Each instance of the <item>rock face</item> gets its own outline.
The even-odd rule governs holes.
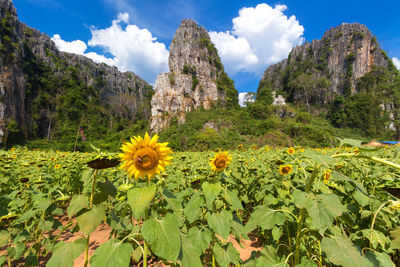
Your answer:
[[[388,66],[388,58],[384,51],[380,49],[378,43],[366,26],[356,23],[352,24],[344,23],[341,25],[331,29],[326,32],[321,40],[316,40],[294,48],[286,59],[274,65],[269,66],[265,72],[259,86],[258,91],[268,88],[273,91],[285,91],[288,96],[288,100],[294,102],[307,102],[307,105],[312,104],[323,104],[329,102],[333,98],[335,94],[351,94],[356,92],[356,80],[369,72],[375,66]]]
[[[102,64],[98,64],[83,56],[61,52],[57,49],[50,37],[22,23],[18,19],[16,10],[11,0],[0,0],[0,15],[1,19],[0,30],[0,144],[4,142],[10,132],[18,133],[24,139],[31,137],[43,138],[50,135],[48,129],[55,120],[51,114],[63,111],[55,101],[43,101],[41,98],[45,93],[47,97],[57,97],[68,94],[67,90],[75,85],[79,88],[85,88],[85,92],[81,92],[86,102],[92,101],[94,97],[99,99],[98,105],[107,107],[107,113],[111,113],[115,116],[125,117],[129,120],[139,109],[148,119],[150,115],[149,100],[153,91],[150,85],[132,72],[121,73],[117,68]],[[78,105],[75,100],[71,105]]]
[[[172,118],[177,117],[178,123],[185,123],[185,113],[201,107],[205,109],[209,109],[218,105],[224,106],[237,105],[237,92],[233,85],[233,83],[225,73],[215,48],[211,42],[208,34],[204,27],[199,27],[195,21],[191,20],[183,20],[175,34],[170,47],[169,66],[170,72],[158,75],[155,87],[155,93],[151,101],[151,131],[158,132],[169,124]]]

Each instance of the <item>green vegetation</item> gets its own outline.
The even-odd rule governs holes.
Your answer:
[[[368,73],[356,81],[356,94],[347,94],[344,96],[337,95],[331,104],[328,113],[328,117],[331,123],[336,127],[344,128],[347,127],[360,129],[368,136],[375,138],[378,136],[395,139],[399,139],[399,122],[398,118],[400,110],[400,78],[398,71],[391,71],[387,68],[383,67],[375,67]],[[395,130],[389,130],[389,121],[394,121]],[[392,115],[393,120],[389,119]]]
[[[84,254],[85,265],[118,267],[158,265],[165,263],[175,266],[190,267],[215,266],[275,266],[296,267],[338,266],[349,267],[398,266],[400,262],[398,251],[400,247],[400,202],[398,198],[399,147],[372,149],[362,147],[360,140],[340,140],[340,147],[333,148],[305,149],[301,147],[237,149],[220,153],[204,152],[172,153],[173,160],[163,173],[141,180],[129,179],[126,173],[116,167],[115,155],[103,153],[74,153],[54,151],[30,151],[22,147],[0,152],[0,189],[2,193],[0,200],[0,245],[5,253],[0,254],[0,265],[16,266],[21,262],[28,266],[72,267],[76,258]],[[93,247],[93,255],[88,254],[89,244],[97,240],[92,235],[95,231],[103,239]],[[136,154],[126,158],[123,164],[143,159]],[[236,243],[253,253],[242,254]],[[146,155],[149,146],[137,148]],[[135,169],[143,166],[135,162]]]
[[[246,108],[235,109],[229,110],[218,108],[211,110],[196,110],[186,114],[186,120],[185,124],[178,125],[176,120],[172,122],[170,126],[160,134],[162,139],[168,141],[173,149],[181,151],[211,150],[219,148],[230,149],[234,149],[239,143],[249,147],[253,145],[262,146],[267,144],[271,146],[285,146],[298,145],[315,147],[318,146],[331,146],[336,144],[336,137],[352,137],[356,136],[365,140],[369,140],[367,136],[356,129],[339,129],[332,127],[328,121],[323,116],[317,117],[309,115],[307,112],[295,109],[289,105],[285,107],[278,107],[266,106],[257,101],[251,104]],[[206,123],[212,123],[216,127],[210,128],[205,126]],[[284,116],[282,119],[279,115]]]

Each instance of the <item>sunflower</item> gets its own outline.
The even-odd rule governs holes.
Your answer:
[[[221,152],[223,151],[218,151],[210,161],[209,163],[213,171],[219,172],[225,169],[230,163],[232,159],[232,158],[228,153],[227,151]]]
[[[150,179],[157,173],[165,171],[165,167],[169,165],[172,157],[168,156],[173,152],[167,145],[169,143],[157,143],[158,139],[158,135],[154,135],[151,139],[146,131],[144,138],[137,136],[130,139],[131,142],[127,142],[122,145],[121,149],[124,153],[119,154],[123,163],[119,168],[125,170],[131,178],[134,174],[135,179],[143,178],[147,175],[148,179]]]
[[[279,172],[281,175],[290,174],[293,170],[293,169],[292,165],[288,164],[286,165],[281,165],[279,168]]]
[[[58,169],[62,166],[59,164],[58,164],[54,165],[55,170],[56,169]]]
[[[330,174],[332,171],[331,169],[326,169],[328,170],[325,170],[324,175],[323,177],[325,185],[327,182],[328,184],[328,182],[330,178]]]
[[[243,149],[243,145],[241,144],[240,143],[237,147],[238,151],[239,150]]]
[[[290,147],[287,149],[287,153],[291,155],[295,154],[296,150],[292,147]]]
[[[12,155],[12,157],[13,159],[17,158],[17,155],[13,154],[15,155]]]

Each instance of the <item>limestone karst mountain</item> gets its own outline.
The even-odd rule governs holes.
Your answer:
[[[356,23],[351,24],[346,23],[327,31],[320,40],[315,40],[293,48],[287,59],[268,67],[265,72],[258,89],[259,95],[264,90],[280,91],[285,92],[290,102],[307,102],[307,105],[312,103],[323,104],[331,101],[336,94],[342,95],[355,93],[357,90],[357,80],[372,70],[374,66],[379,66],[388,67],[391,63],[384,51],[380,48],[376,38],[372,34],[364,25]]]
[[[237,91],[234,87],[233,82],[226,74],[222,65],[216,49],[211,42],[208,34],[204,27],[198,26],[196,22],[192,20],[183,20],[175,34],[170,47],[169,66],[170,72],[158,75],[155,87],[155,93],[152,99],[151,104],[152,115],[151,120],[151,130],[157,132],[166,127],[173,118],[177,118],[179,124],[185,122],[185,113],[198,108],[209,109],[216,106],[233,107],[238,105]]]
[[[18,19],[16,10],[11,0],[0,0],[0,144],[12,139],[24,140],[28,138],[56,138],[70,134],[74,136],[80,121],[87,118],[87,123],[83,120],[90,133],[101,135],[107,132],[120,130],[136,118],[149,119],[150,115],[150,99],[153,91],[151,86],[135,74],[131,72],[121,73],[117,68],[103,64],[98,64],[83,56],[61,52],[56,47],[50,37],[22,23]]]

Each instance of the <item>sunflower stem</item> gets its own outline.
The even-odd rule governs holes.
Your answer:
[[[143,247],[144,245],[143,254],[143,267],[147,267],[147,254],[148,250],[147,245],[144,239],[143,240]]]
[[[93,205],[93,199],[95,187],[96,178],[98,170],[99,169],[95,169],[95,171],[92,179],[91,192],[90,198],[89,209],[92,209]],[[89,247],[90,235],[91,234],[87,235],[86,241],[85,256],[84,267],[87,267],[89,259],[88,255]]]
[[[99,169],[95,169],[94,176],[93,174],[91,189],[90,202],[89,209],[92,209],[93,203],[94,190],[96,179],[97,174],[98,170]]]
[[[295,258],[294,256],[295,261],[295,265],[300,264],[300,248],[302,232],[304,222],[306,218],[305,214],[306,210],[305,208],[302,208],[300,212],[297,230],[296,234],[295,251]],[[313,172],[310,177],[307,181],[306,185],[305,192],[306,193],[310,192],[313,183],[319,171],[320,166],[315,166]]]

